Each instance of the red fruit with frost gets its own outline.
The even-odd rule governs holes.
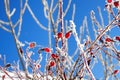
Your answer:
[[[51,57],[55,59],[59,57],[58,56],[57,54],[51,54]]]
[[[120,36],[116,36],[115,39],[119,41],[120,41]]]
[[[41,49],[40,50],[39,48],[38,53],[42,53],[40,52],[43,51],[47,53],[50,53],[51,51],[51,49],[47,47]]]
[[[50,53],[51,51],[51,49],[46,47],[45,49],[44,47],[44,50],[45,52]]]
[[[29,45],[30,48],[34,48],[36,45],[36,43],[35,42],[31,42]]]
[[[119,1],[115,1],[114,4],[114,6],[118,8],[119,6]]]
[[[113,40],[109,38],[106,38],[105,41],[108,42],[113,42]]]
[[[67,39],[70,38],[71,34],[72,31],[68,31],[65,35],[66,40]]]
[[[60,32],[57,34],[58,40],[60,37],[61,39],[63,35],[62,32]]]
[[[111,0],[107,0],[108,3],[111,3],[113,1]]]
[[[119,71],[120,70],[114,70],[113,74],[116,75]]]
[[[55,62],[54,61],[50,61],[49,66],[51,67],[55,66]]]

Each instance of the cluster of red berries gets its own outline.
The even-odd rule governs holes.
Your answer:
[[[56,54],[52,53],[51,56],[51,58],[55,60],[52,60],[49,62],[49,66],[51,67],[55,66],[56,63],[55,62],[56,58],[57,59],[60,57]]]
[[[67,39],[70,38],[72,31],[71,30],[69,31],[65,34],[65,38]],[[57,33],[58,40],[59,39],[63,38],[63,34],[64,33],[61,32]]]
[[[52,55],[51,53],[51,57],[54,59],[56,59],[60,57],[58,55],[53,53]]]
[[[50,48],[46,47],[41,49],[40,48],[39,52],[43,51],[47,53],[51,53],[52,52]],[[51,67],[55,66],[55,60],[50,60],[48,65]],[[60,57],[56,54],[52,53],[51,56],[52,59],[58,59]]]
[[[107,4],[108,2],[107,6],[108,4],[112,5],[117,8],[119,7],[120,3],[119,1],[107,0]]]

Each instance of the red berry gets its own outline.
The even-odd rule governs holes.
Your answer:
[[[55,62],[54,61],[50,61],[49,66],[50,64],[50,68],[51,67],[55,66]]]
[[[115,7],[119,7],[119,1],[115,1],[114,4]]]
[[[41,53],[41,51],[45,51],[46,53],[50,53],[51,51],[51,49],[47,47],[41,49],[40,50],[39,48],[38,53]]]
[[[6,79],[5,78],[5,75],[2,75],[2,80]]]
[[[115,39],[119,41],[120,41],[120,36],[116,36],[116,38]]]
[[[34,42],[30,43],[29,46],[30,48],[34,48],[36,45],[36,43]]]
[[[106,38],[105,41],[108,42],[113,42],[113,40],[109,38]]]
[[[107,0],[108,3],[111,3],[113,1],[111,0]]]
[[[119,71],[120,70],[114,70],[113,74],[116,75]]]
[[[61,39],[63,35],[62,32],[60,32],[57,34],[58,40],[60,37]]]
[[[68,31],[65,35],[65,37],[66,39],[70,38],[71,34],[71,31]]]
[[[48,53],[51,52],[51,49],[46,47],[45,49],[44,47],[44,51]]]
[[[55,59],[59,57],[58,56],[57,54],[51,54],[51,57]]]
[[[51,54],[52,59],[53,58],[57,56],[55,54]]]

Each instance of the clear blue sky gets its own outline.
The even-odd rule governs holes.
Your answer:
[[[90,16],[90,11],[93,10],[96,12],[96,16],[98,16],[98,14],[97,7],[100,6],[101,8],[101,10],[104,16],[104,18],[107,18],[107,13],[105,10],[104,12],[105,0],[72,0],[72,3],[66,17],[65,16],[65,20],[71,20],[72,10],[72,4],[75,4],[76,6],[75,18],[74,20],[77,27],[76,27],[79,34],[79,28],[81,24],[82,26],[82,22],[84,18],[84,16],[87,16],[88,18],[88,26],[92,26]],[[42,30],[35,22],[29,13],[27,9],[23,17],[23,21],[21,34],[19,40],[24,43],[26,41],[30,42],[35,41],[36,43],[45,47],[48,46],[48,36],[47,31]],[[6,55],[7,62],[12,63],[13,63],[14,59],[16,62],[18,59],[17,51],[15,45],[13,37],[11,34],[5,31],[0,28],[0,54],[5,55]],[[46,20],[44,16],[43,10],[43,6],[41,2],[43,0],[29,0],[29,2],[28,2],[35,15],[36,15],[38,19],[43,25],[47,26],[47,24]],[[12,18],[14,24],[17,20],[19,15],[19,5],[20,7],[19,0],[10,0],[10,6],[12,10],[15,6],[16,10],[15,14]],[[3,0],[0,0],[0,20],[2,20],[7,21],[7,17],[6,17],[4,5]],[[93,74],[97,77],[104,75],[101,73],[96,73],[100,71],[101,72],[100,67],[103,67],[99,65],[101,64],[99,62],[99,64],[94,67],[96,67],[93,72],[96,74]],[[66,7],[68,2],[68,0],[64,0],[63,5],[63,12]],[[74,43],[70,43],[70,48],[73,48],[72,52],[73,51],[76,50],[73,47],[74,45],[75,47]],[[116,34],[120,34],[119,32],[116,32]],[[0,65],[2,64],[0,60]],[[71,41],[74,39],[69,40]],[[54,42],[53,45],[51,46],[54,46]],[[106,19],[105,22],[107,22]],[[106,23],[105,23],[106,25],[108,24]],[[92,33],[91,36],[93,35]],[[42,64],[44,64],[43,62]],[[99,20],[99,17],[98,18]]]

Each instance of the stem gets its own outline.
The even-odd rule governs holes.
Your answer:
[[[8,9],[11,7],[7,8],[9,5],[8,5],[6,0],[4,0],[4,2],[6,10],[6,14],[8,18],[9,24],[10,25],[13,37],[14,37],[15,43],[17,50],[20,61],[22,65],[23,71],[25,71],[25,74],[27,78],[29,78],[28,75],[27,69],[26,69],[23,58],[22,57],[22,53],[19,51],[20,47],[18,43],[18,41],[17,37],[15,33],[14,27],[11,20],[10,14],[10,10]]]
[[[61,31],[64,35],[64,30],[63,17],[63,9],[62,2],[64,1],[60,0],[59,1],[59,9],[60,15],[59,13],[60,17],[60,23],[61,27]],[[62,47],[64,44],[64,38],[62,36]]]
[[[72,31],[76,41],[78,47],[83,56],[84,63],[87,70],[88,70],[90,77],[91,75],[92,80],[95,80],[95,78],[91,70],[88,65],[86,56],[86,52],[83,50],[82,43],[81,45],[78,37],[77,34],[75,27],[76,27],[73,21],[71,21],[70,23],[70,27],[71,26],[73,31]]]
[[[107,27],[103,30],[104,31],[100,33],[102,34],[99,34],[95,40],[88,49],[85,50],[92,49],[93,47],[100,38],[110,29],[111,25],[115,22],[117,17],[119,16],[119,12],[118,14],[115,18],[115,19],[113,19],[111,23],[107,25]]]

